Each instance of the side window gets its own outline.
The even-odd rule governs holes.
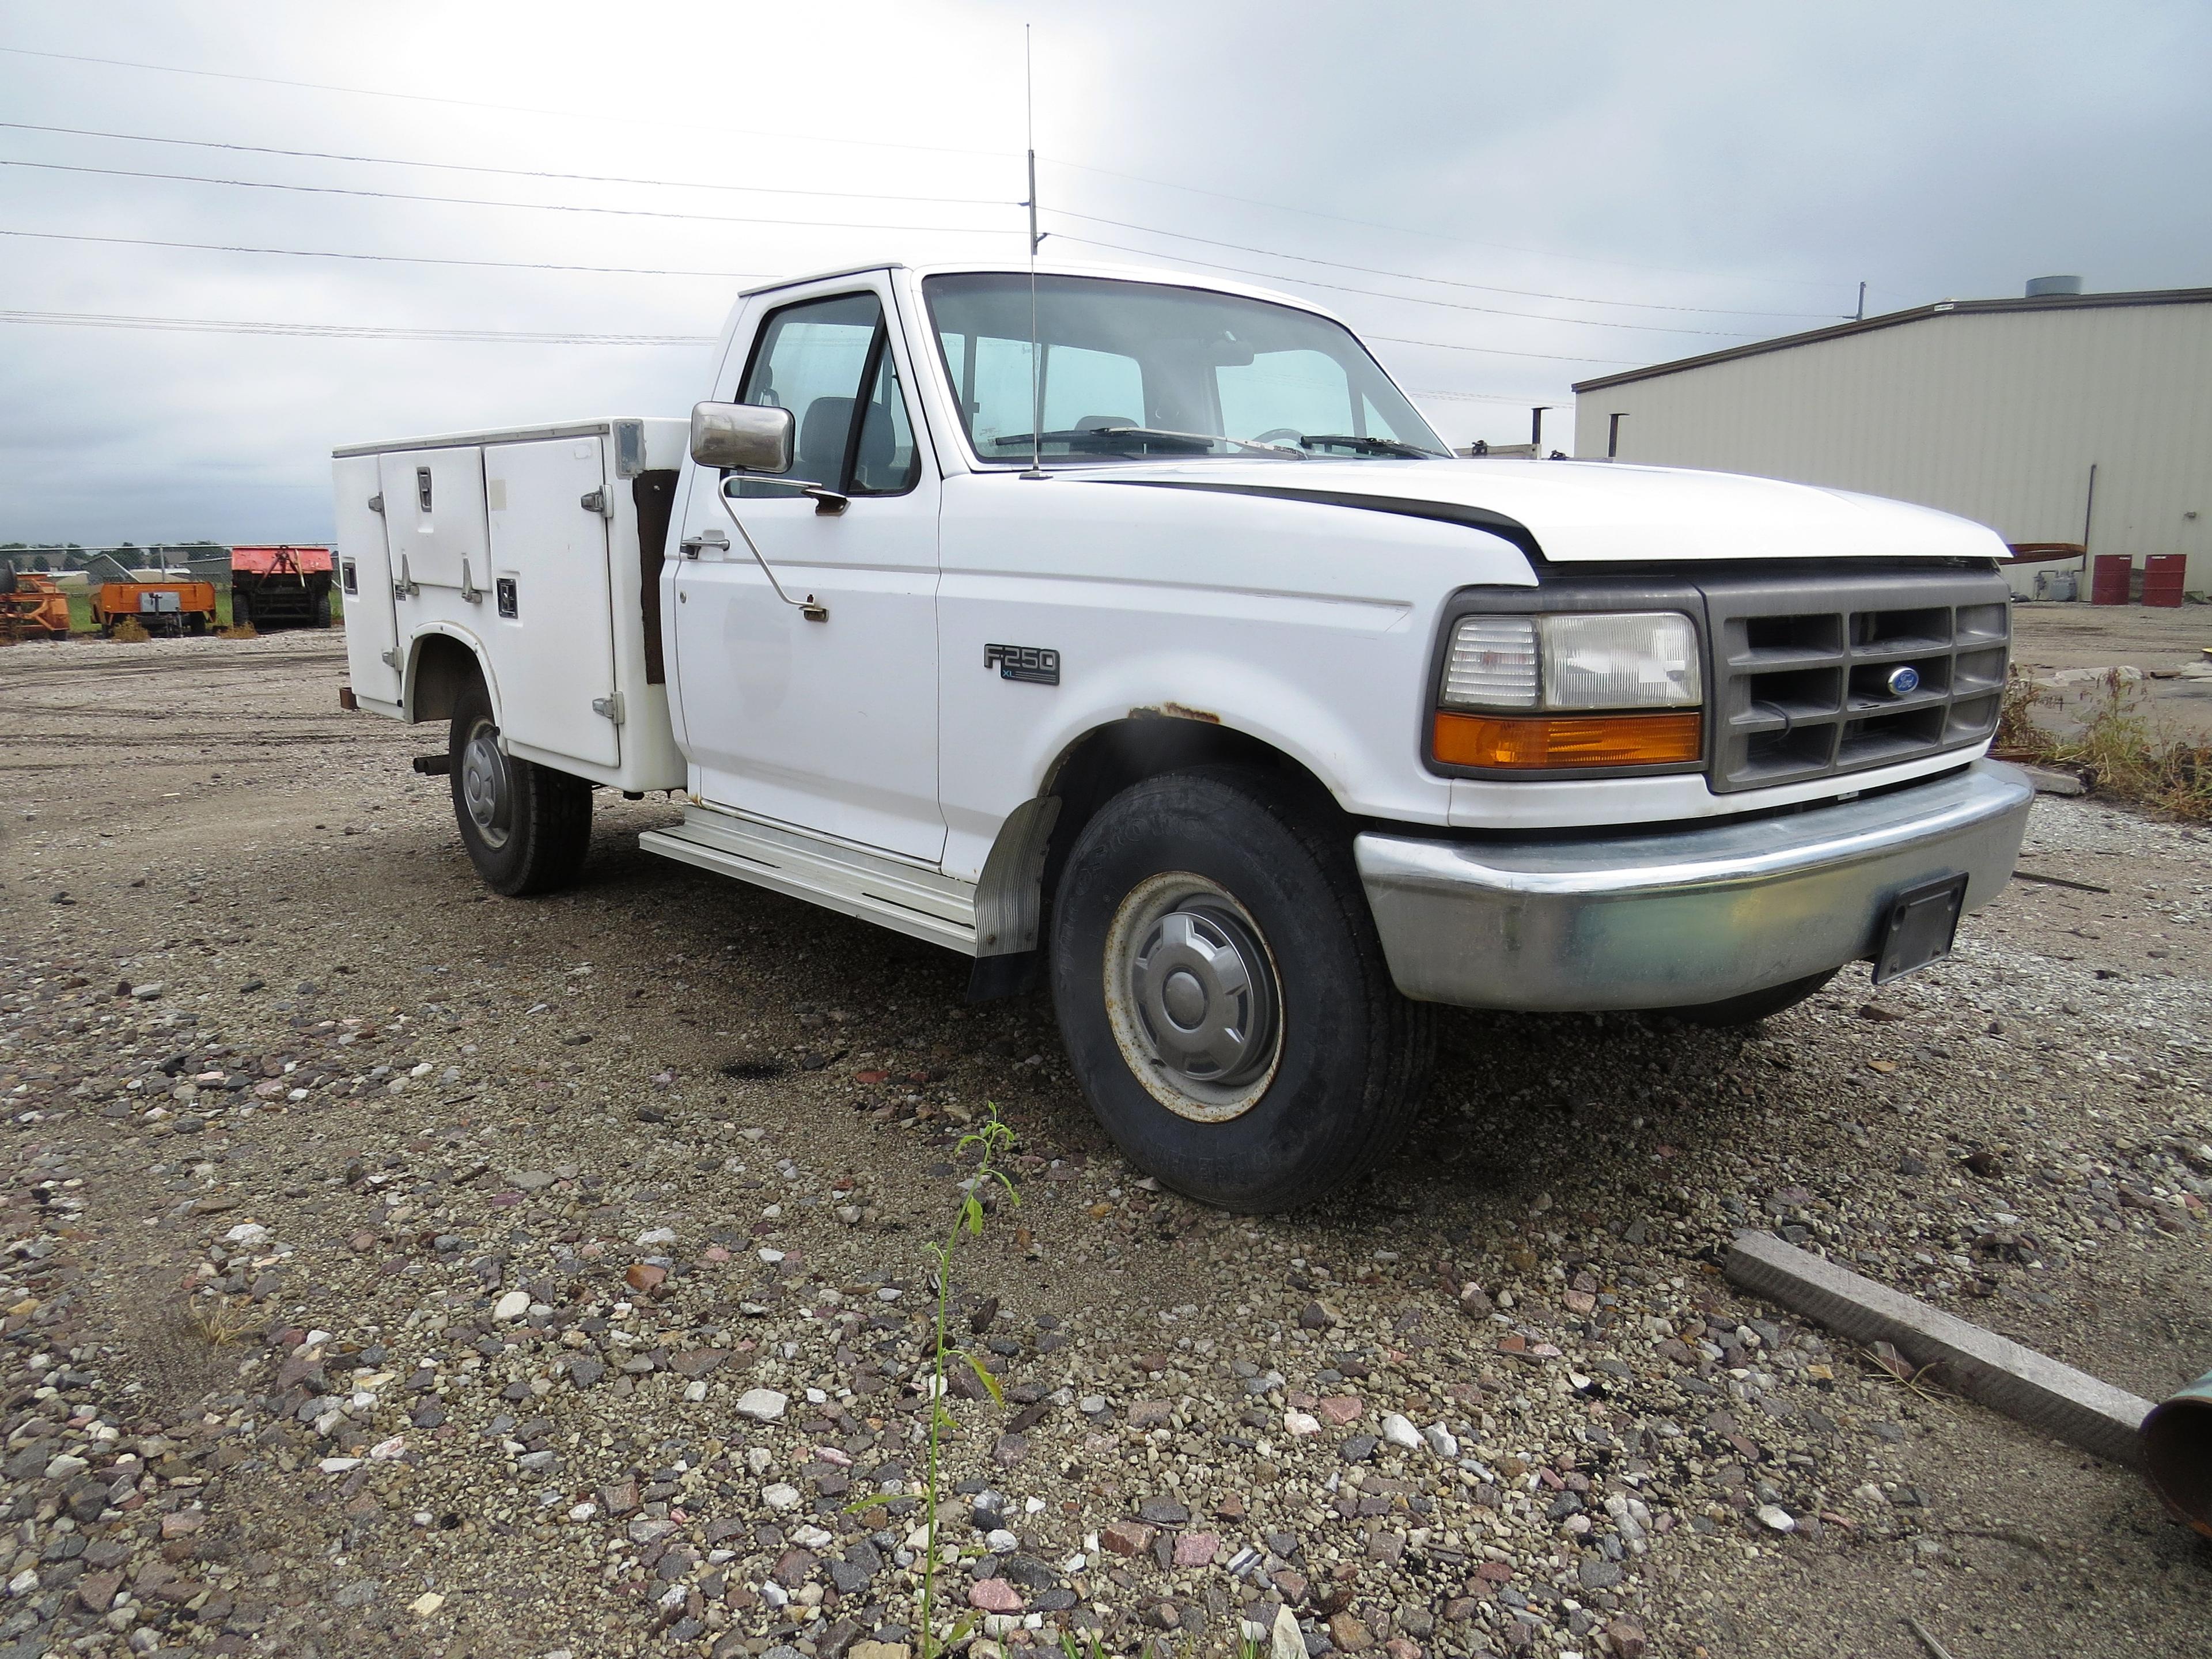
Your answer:
[[[793,464],[787,476],[860,493],[896,493],[913,486],[918,457],[888,349],[881,305],[874,294],[857,294],[802,302],[781,309],[768,319],[739,394],[741,403],[791,410],[795,422]],[[783,496],[788,493],[767,486],[739,486],[740,495]]]

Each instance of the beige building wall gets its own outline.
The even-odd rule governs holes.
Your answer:
[[[1618,459],[1752,473],[1905,499],[1990,524],[2009,542],[2082,542],[2095,465],[2094,506],[2087,538],[2093,554],[2186,554],[2190,590],[2212,591],[2212,299],[2184,302],[1954,312],[1577,391],[1577,455],[1604,457],[1614,415],[1620,415]]]

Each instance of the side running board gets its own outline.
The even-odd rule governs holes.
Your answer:
[[[976,955],[975,887],[938,872],[736,815],[694,807],[688,809],[683,824],[641,835],[640,846],[648,851],[872,921],[970,957]]]

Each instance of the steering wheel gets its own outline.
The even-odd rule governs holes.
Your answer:
[[[1285,427],[1279,427],[1259,434],[1249,441],[1259,443],[1268,443],[1287,441],[1294,444],[1302,442],[1304,434],[1294,429]]]

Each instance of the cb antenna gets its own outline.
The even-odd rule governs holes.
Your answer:
[[[1041,463],[1042,430],[1042,367],[1039,339],[1036,254],[1042,238],[1037,228],[1037,198],[1035,141],[1031,25],[1024,24],[1024,71],[1026,156],[1027,164],[1028,257],[1031,311],[1030,339],[1032,386],[1031,466],[1024,477],[1043,478]]]

